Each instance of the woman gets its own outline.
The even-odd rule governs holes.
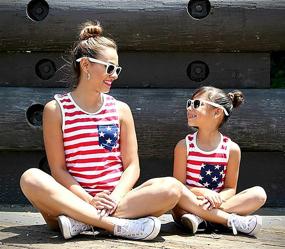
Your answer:
[[[174,207],[180,198],[181,188],[173,178],[163,178],[151,179],[135,189],[132,189],[138,178],[140,173],[135,129],[132,114],[128,105],[106,94],[110,91],[112,84],[118,77],[122,69],[118,65],[117,47],[114,41],[101,35],[102,29],[99,23],[90,23],[85,23],[80,33],[80,39],[76,44],[72,53],[73,59],[73,67],[77,77],[77,84],[74,90],[67,94],[55,95],[55,99],[46,104],[43,116],[43,131],[45,147],[52,176],[46,174],[38,169],[29,169],[22,175],[20,183],[22,191],[29,200],[42,214],[49,227],[53,229],[60,228],[65,239],[70,238],[94,226],[104,229],[115,235],[127,238],[149,240],[156,237],[160,229],[160,221],[156,218]],[[125,218],[141,218],[130,220]]]

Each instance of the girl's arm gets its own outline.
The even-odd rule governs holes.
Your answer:
[[[174,158],[173,175],[174,177],[185,185],[186,183],[186,174],[187,156],[187,151],[185,139],[181,139],[177,144],[174,150]]]
[[[61,111],[59,106],[55,100],[53,100],[46,104],[43,114],[43,133],[45,148],[46,153],[51,171],[51,173],[55,180],[64,186],[75,194],[84,201],[89,202],[92,200],[92,196],[85,191],[79,184],[69,173],[66,168],[64,150],[63,141],[62,126],[62,122]]]
[[[184,184],[186,184],[186,175],[187,155],[187,151],[185,139],[184,139],[180,141],[179,141],[175,148],[174,153],[174,169],[173,176],[177,179]],[[218,193],[215,192],[206,188],[192,187],[188,186],[186,187],[192,191],[190,192],[192,192],[204,202],[201,203],[205,206],[203,208],[207,209],[213,207],[218,207],[220,206],[222,202],[221,198]],[[203,201],[205,197],[210,203]]]
[[[241,156],[241,152],[239,147],[236,143],[232,142],[231,143],[229,158],[226,174],[224,189],[220,192],[220,196],[221,196],[223,201],[224,201],[235,195],[236,193],[238,179],[240,162]]]
[[[140,173],[138,154],[138,148],[136,135],[133,117],[130,109],[128,105],[122,102],[117,101],[117,105],[119,114],[120,124],[120,142],[121,154],[124,171],[117,185],[111,195],[118,203],[122,197],[132,189],[139,177]]]

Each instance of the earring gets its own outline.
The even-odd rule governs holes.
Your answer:
[[[87,80],[90,80],[91,76],[89,72],[87,74]]]

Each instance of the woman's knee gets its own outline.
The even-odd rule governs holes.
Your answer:
[[[164,192],[165,198],[172,199],[176,202],[181,198],[182,190],[182,186],[180,182],[176,179],[172,177],[165,177],[160,179],[159,185],[162,189],[163,194]]]
[[[254,196],[256,200],[256,201],[262,205],[266,202],[267,198],[267,195],[265,191],[262,187],[258,186],[256,186],[252,188],[253,194],[254,192]]]
[[[42,178],[45,178],[45,173],[39,169],[35,168],[30,168],[23,173],[20,179],[20,186],[23,192],[26,194],[32,191],[35,191],[43,184],[47,182]]]

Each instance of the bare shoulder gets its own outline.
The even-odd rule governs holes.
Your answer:
[[[57,102],[56,100],[52,100],[45,105],[43,114],[44,116],[44,120],[47,119],[52,120],[56,120],[61,121],[61,112],[60,107]]]
[[[239,145],[236,143],[232,141],[230,143],[230,151],[234,153],[240,153],[241,150],[240,149]]]
[[[230,160],[235,160],[233,161],[240,160],[241,156],[241,152],[240,148],[238,144],[232,141],[230,143],[230,150],[229,152]]]
[[[181,139],[180,142],[179,140],[175,147],[175,153],[181,153],[186,152],[186,143],[185,139]]]
[[[124,102],[117,100],[116,100],[117,102],[117,106],[119,111],[130,111],[130,109],[129,105]]]
[[[117,108],[119,116],[120,119],[123,120],[132,116],[131,110],[129,106],[129,105],[124,102],[120,101],[117,100]]]

